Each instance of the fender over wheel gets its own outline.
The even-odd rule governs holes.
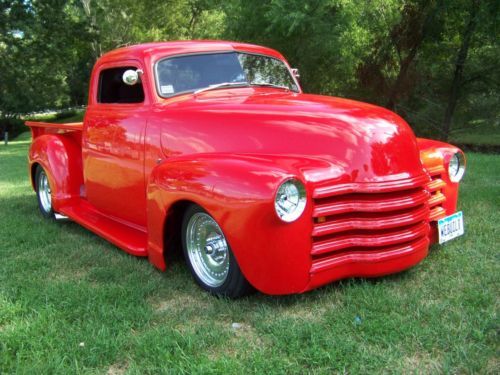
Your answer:
[[[182,224],[182,243],[184,255],[188,266],[195,280],[200,287],[213,294],[233,298],[238,298],[251,292],[252,288],[242,273],[223,232],[217,223],[207,212],[197,205],[192,205],[186,210]]]

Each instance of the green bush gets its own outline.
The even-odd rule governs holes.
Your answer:
[[[60,120],[72,117],[76,115],[77,113],[78,112],[74,109],[65,109],[55,115],[55,119],[58,120]]]

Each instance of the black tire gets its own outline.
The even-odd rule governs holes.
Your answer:
[[[197,284],[206,291],[217,296],[232,298],[238,298],[248,294],[254,290],[250,284],[243,275],[231,249],[229,244],[226,242],[227,246],[228,264],[227,275],[221,285],[215,287],[208,284],[199,276],[193,265],[191,258],[188,253],[187,238],[188,225],[192,217],[197,214],[203,214],[208,215],[215,223],[215,221],[207,212],[197,205],[190,205],[187,209],[184,215],[182,223],[182,244],[184,256],[188,267]],[[220,234],[225,237],[221,229]]]
[[[41,166],[37,166],[35,173],[35,186],[37,195],[38,205],[40,212],[45,219],[54,219],[55,217],[53,208],[51,202],[48,208],[46,203],[44,206],[42,195],[43,193],[43,188],[40,186],[43,176],[48,179],[47,174]]]

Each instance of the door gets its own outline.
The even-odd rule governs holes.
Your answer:
[[[87,200],[102,213],[117,219],[142,227],[146,227],[146,190],[144,176],[144,148],[145,130],[149,106],[145,97],[144,83],[140,81],[133,86],[125,84],[122,79],[123,73],[130,69],[142,69],[137,61],[128,61],[117,64],[109,64],[98,67],[93,76],[92,86],[96,96],[89,103],[86,115],[82,146],[86,195]]]

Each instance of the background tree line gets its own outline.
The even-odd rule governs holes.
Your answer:
[[[347,97],[379,104],[400,113],[419,134],[447,139],[451,132],[467,127],[486,126],[493,132],[498,130],[500,93],[499,1],[493,0],[148,0],[0,0],[0,116],[3,120],[40,110],[82,105],[86,104],[88,83],[91,69],[96,59],[105,52],[121,46],[151,41],[163,41],[183,39],[229,39],[266,45],[280,50],[293,66],[300,69],[303,88],[307,92]]]

